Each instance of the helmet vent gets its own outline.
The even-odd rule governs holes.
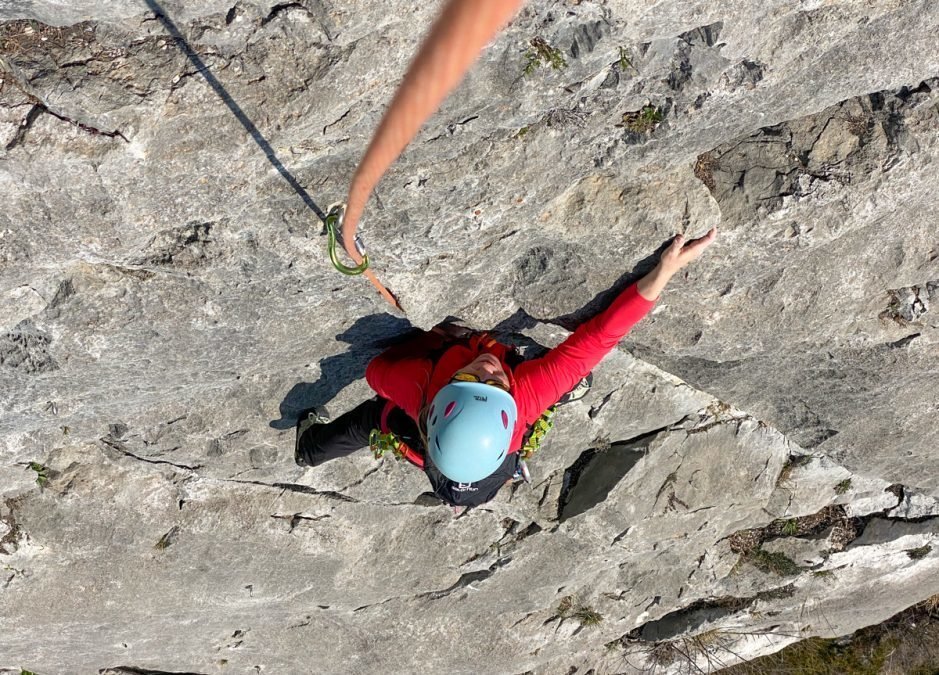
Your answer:
[[[451,401],[451,402],[447,404],[444,414],[445,417],[449,417],[456,405],[456,401]]]
[[[504,428],[507,429],[508,427],[508,417],[507,412],[503,410],[501,414]]]

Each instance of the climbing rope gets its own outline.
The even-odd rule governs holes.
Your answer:
[[[356,170],[351,183],[343,216],[339,219],[343,246],[356,267],[344,267],[349,270],[361,270],[365,275],[392,306],[401,309],[396,299],[368,268],[366,257],[357,244],[356,229],[370,195],[383,175],[404,149],[430,115],[437,110],[444,99],[457,85],[483,48],[514,15],[524,0],[450,0],[439,15],[405,76]]]

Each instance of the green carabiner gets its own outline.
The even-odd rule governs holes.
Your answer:
[[[345,209],[345,204],[331,207],[324,222],[328,236],[328,255],[335,268],[340,272],[346,275],[359,275],[365,272],[369,266],[369,259],[357,234],[354,241],[357,250],[363,258],[362,263],[354,267],[347,266],[340,261],[336,250]]]

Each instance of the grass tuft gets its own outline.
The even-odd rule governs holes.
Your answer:
[[[650,133],[655,130],[664,119],[664,115],[661,109],[652,105],[647,105],[637,111],[623,113],[621,125],[633,133],[644,134]]]
[[[791,558],[780,552],[770,552],[759,547],[746,555],[746,560],[759,570],[768,573],[777,574],[781,576],[792,576],[797,574],[802,570]]]
[[[530,49],[526,51],[525,56],[527,63],[523,70],[523,74],[527,76],[531,75],[537,70],[543,66],[548,66],[554,70],[561,71],[567,67],[567,63],[561,51],[548,43],[544,38],[538,36],[533,38],[529,41]]]
[[[928,545],[925,545],[920,547],[912,549],[905,550],[910,559],[914,560],[918,560],[923,558],[931,552],[932,547]]]
[[[596,626],[603,622],[603,616],[591,608],[583,606],[578,608],[574,615],[584,627]]]
[[[850,490],[852,486],[852,482],[851,478],[846,478],[838,483],[834,488],[835,493],[841,495],[846,493]]]

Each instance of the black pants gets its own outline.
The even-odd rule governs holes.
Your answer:
[[[309,466],[316,466],[326,461],[346,456],[369,445],[369,436],[372,429],[380,429],[381,415],[387,401],[379,396],[361,404],[326,424],[313,424],[300,438],[298,444],[300,453]],[[389,415],[388,422],[390,429],[413,448],[417,449],[421,447],[416,425],[402,410],[395,408]]]

